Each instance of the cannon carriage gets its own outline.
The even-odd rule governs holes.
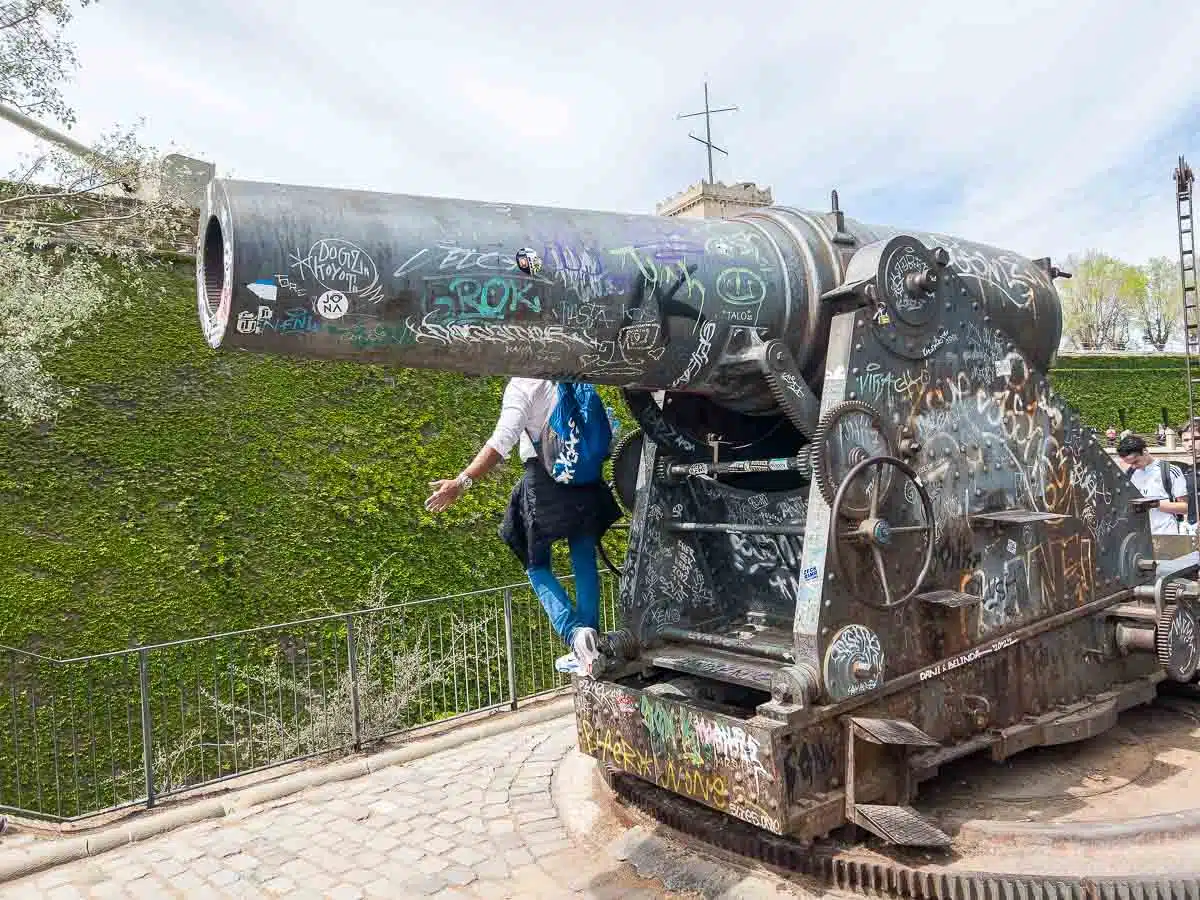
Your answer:
[[[725,220],[666,218],[218,180],[209,185],[198,234],[198,312],[209,346],[471,373],[590,381],[620,387],[641,429],[614,454],[614,480],[631,518],[616,630],[604,636],[595,676],[574,683],[579,747],[614,772],[652,784],[778,835],[809,840],[849,823],[898,845],[943,845],[949,838],[910,807],[920,783],[952,759],[985,750],[998,760],[1035,746],[1078,741],[1111,727],[1119,711],[1152,698],[1161,680],[1191,681],[1198,667],[1195,564],[1156,562],[1145,503],[1046,377],[1062,332],[1053,265],[949,236],[863,225],[833,207],[825,214],[772,206]]]

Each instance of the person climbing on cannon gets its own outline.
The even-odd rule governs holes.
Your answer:
[[[599,651],[599,611],[600,585],[596,550],[602,536],[622,515],[608,484],[602,478],[602,464],[609,455],[613,432],[607,411],[593,384],[515,377],[506,384],[496,428],[472,461],[457,477],[430,482],[434,492],[424,503],[427,511],[442,512],[509,455],[518,442],[525,472],[514,488],[499,533],[519,560],[555,631],[571,651],[556,660],[556,670],[590,675]],[[566,539],[575,583],[575,607],[551,567],[552,545]]]

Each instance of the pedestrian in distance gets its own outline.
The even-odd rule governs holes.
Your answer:
[[[472,461],[457,477],[430,482],[434,492],[424,503],[427,510],[441,513],[507,457],[519,443],[524,472],[513,490],[499,534],[519,560],[554,629],[570,651],[556,660],[556,670],[589,676],[600,652],[599,623],[600,582],[597,561],[598,542],[622,514],[602,473],[603,462],[610,454],[613,432],[608,413],[593,385],[516,377],[506,384],[496,428]],[[575,606],[551,568],[552,545],[561,539],[567,542],[575,586]]]
[[[1187,499],[1188,488],[1184,474],[1178,465],[1155,459],[1148,451],[1146,443],[1140,436],[1129,434],[1121,438],[1116,448],[1121,466],[1132,484],[1146,498],[1160,501],[1149,510],[1151,534],[1188,534],[1191,530],[1187,523],[1188,504]]]

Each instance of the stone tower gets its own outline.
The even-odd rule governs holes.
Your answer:
[[[745,182],[729,185],[719,182],[701,181],[658,204],[655,211],[658,216],[709,218],[728,218],[750,209],[769,206],[773,203],[771,188],[760,188],[752,182]]]

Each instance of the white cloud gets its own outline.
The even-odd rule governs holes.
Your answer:
[[[823,210],[834,186],[848,214],[866,221],[954,233],[1035,256],[1098,248],[1135,260],[1176,251],[1171,171],[1180,152],[1197,155],[1199,72],[1189,43],[1200,27],[1200,8],[1184,2],[964,4],[955,0],[910,4],[720,3],[694,0],[685,7],[621,0],[589,7],[536,0],[515,7],[463,0],[380,9],[365,0],[319,3],[314,0],[214,0],[201,4],[109,0],[80,14],[72,29],[83,67],[71,96],[80,111],[79,137],[145,115],[150,139],[214,160],[222,174],[276,181],[563,206],[643,212],[705,174],[704,149],[686,134],[703,132],[703,120],[674,120],[702,104],[701,81],[708,75],[713,106],[739,105],[739,111],[714,118],[714,140],[732,155],[716,157],[717,178],[770,185],[780,203]],[[0,122],[0,160],[8,161],[25,139]]]

